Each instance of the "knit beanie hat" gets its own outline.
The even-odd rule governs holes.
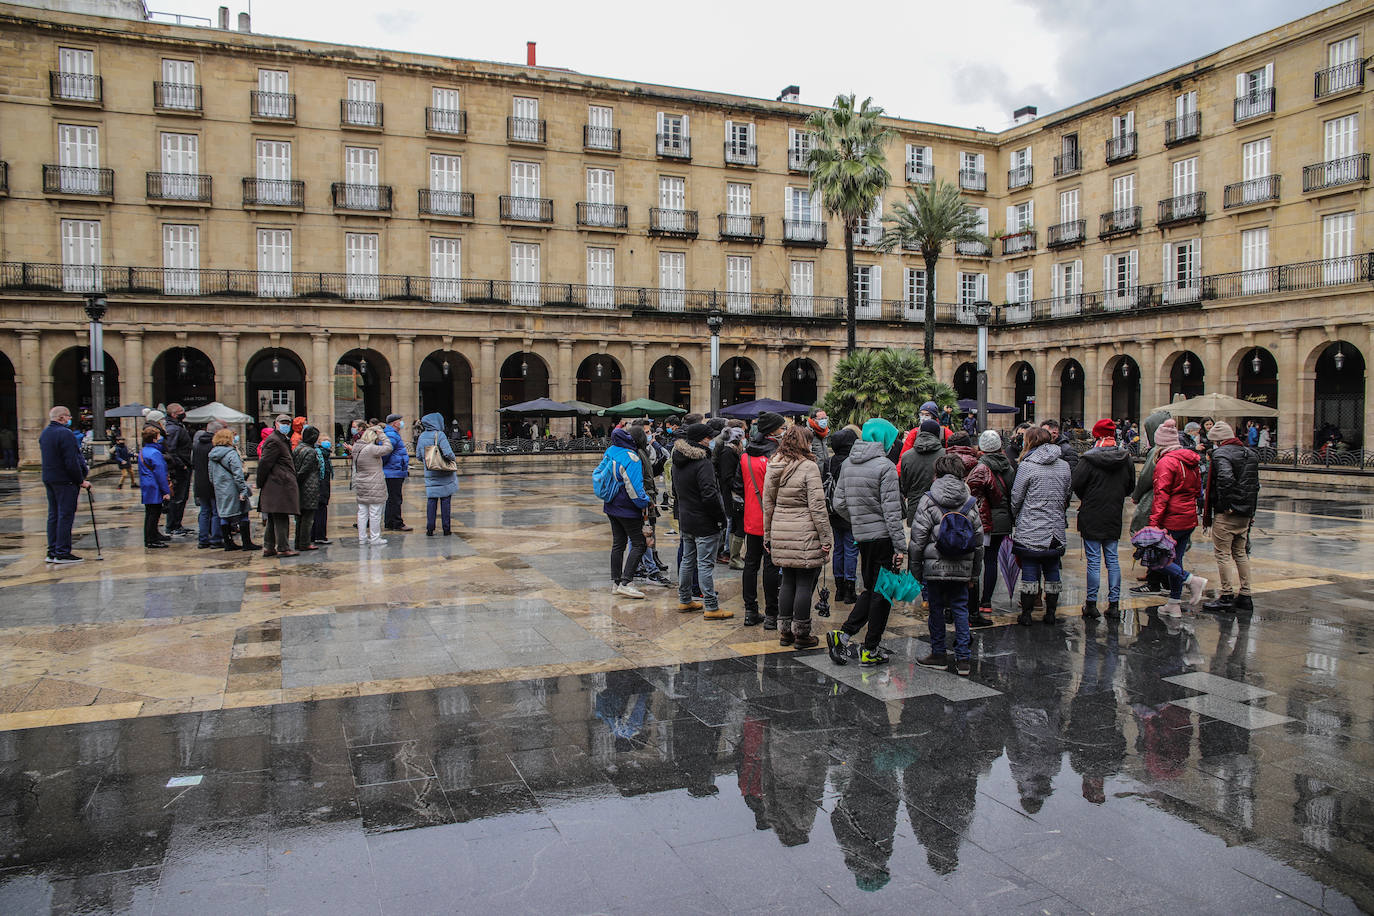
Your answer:
[[[978,447],[981,452],[996,452],[1001,450],[1003,446],[1000,434],[994,430],[986,430],[980,436],[978,440]]]
[[[1092,438],[1097,439],[1110,437],[1114,437],[1117,429],[1115,422],[1110,419],[1103,419],[1095,423],[1091,430]]]
[[[1154,437],[1154,445],[1164,448],[1178,447],[1179,443],[1179,435],[1175,420],[1171,418],[1160,425],[1156,431]]]
[[[1196,437],[1201,430],[1201,425],[1194,421],[1186,424],[1183,431],[1187,434]]]
[[[711,438],[713,434],[711,427],[704,423],[696,423],[688,426],[685,431],[685,441],[692,444],[700,443],[704,439]]]
[[[921,421],[919,428],[919,432],[933,434],[931,435],[941,436],[941,428],[937,420],[927,418]]]
[[[1220,443],[1235,437],[1234,431],[1230,424],[1223,420],[1216,420],[1208,434],[1208,438],[1213,442]]]
[[[765,412],[757,417],[757,427],[760,435],[766,437],[771,435],[782,427],[785,423],[785,418],[779,414],[771,412]]]

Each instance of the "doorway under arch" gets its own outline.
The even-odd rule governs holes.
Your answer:
[[[817,364],[809,358],[801,357],[791,361],[783,371],[781,390],[781,399],[789,402],[808,405],[814,405],[818,399],[819,381],[819,370]]]
[[[304,362],[293,351],[282,348],[269,348],[258,352],[247,363],[245,371],[247,402],[243,407],[244,412],[255,416],[254,433],[271,424],[275,415],[303,416],[308,408],[306,396],[306,376]],[[251,454],[256,450],[256,442],[251,439],[245,445]]]
[[[419,399],[421,415],[437,412],[443,416],[449,432],[453,433],[455,422],[459,436],[464,437],[473,429],[472,390],[472,377],[471,364],[461,353],[451,350],[436,350],[424,358],[419,367]]]
[[[1140,374],[1138,363],[1130,356],[1122,355],[1115,358],[1109,365],[1111,384],[1111,418],[1118,420],[1129,420],[1135,423],[1140,423],[1140,399],[1141,395]]]
[[[162,352],[154,361],[152,368],[152,404],[180,403],[188,411],[216,400],[216,372],[213,362],[204,352],[192,347],[177,347]]]
[[[622,374],[620,364],[611,356],[599,353],[587,357],[579,364],[576,374],[576,399],[606,407],[617,405],[627,400],[623,397]]]
[[[334,414],[337,429],[348,429],[354,419],[383,421],[391,411],[391,368],[385,357],[374,349],[354,349],[345,353],[336,363],[333,382]]]
[[[71,347],[61,352],[54,360],[52,366],[52,380],[53,404],[67,406],[78,421],[89,426],[92,408],[89,353],[87,347]],[[119,367],[107,351],[104,355],[105,369],[105,410],[120,405],[120,378]]]
[[[675,406],[691,412],[691,368],[682,358],[670,355],[661,358],[655,362],[650,372],[649,387],[649,399]]]
[[[1315,443],[1317,447],[1333,441],[1352,449],[1362,448],[1364,436],[1365,379],[1366,367],[1364,357],[1358,348],[1346,341],[1337,341],[1328,345],[1317,358],[1315,368],[1314,413]]]
[[[757,388],[757,368],[753,362],[745,357],[733,357],[724,361],[720,368],[720,386],[721,406],[725,407],[744,402],[754,400],[758,397]]]

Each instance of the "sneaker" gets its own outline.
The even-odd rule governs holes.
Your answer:
[[[829,656],[832,663],[842,666],[847,664],[848,660],[847,645],[847,640],[841,630],[833,630],[827,632],[825,637]]]
[[[368,540],[365,538],[359,538],[358,543],[359,547],[363,547],[368,544]]]
[[[678,608],[679,612],[690,612],[702,610],[704,609],[704,604],[696,600],[684,603],[680,602]]]
[[[889,663],[889,656],[880,649],[870,651],[866,648],[861,651],[859,662],[861,667],[872,667]]]
[[[1146,583],[1131,588],[1130,592],[1135,595],[1147,596],[1162,593],[1162,589],[1155,588]]]
[[[382,546],[388,543],[387,539],[379,537],[372,538],[369,538],[366,543],[370,546]]]
[[[1171,600],[1160,607],[1157,612],[1160,617],[1182,617],[1180,602]]]
[[[947,668],[949,659],[946,653],[933,653],[933,652],[917,660],[917,664],[923,667],[930,668]]]
[[[645,594],[630,583],[622,583],[616,587],[613,594],[622,597],[637,599],[641,599],[645,598]]]
[[[776,631],[778,627],[777,617],[773,616],[765,616],[763,623],[763,629],[766,631]]]
[[[52,562],[58,565],[68,565],[83,562],[83,558],[70,553],[60,555],[56,555]]]
[[[51,564],[56,562],[55,556],[51,554],[47,554],[45,558],[45,563]]]
[[[666,588],[671,587],[676,587],[676,582],[669,580],[667,576],[660,572],[652,575],[648,577],[648,581],[655,585]]]
[[[319,546],[328,546],[333,542],[327,538],[322,538],[320,539],[314,539],[312,543]]]
[[[956,661],[955,672],[959,677],[969,677],[971,674],[971,659],[960,659]]]
[[[1208,580],[1195,574],[1191,574],[1185,584],[1188,591],[1188,599],[1187,603],[1195,606],[1201,603]]]
[[[730,619],[734,616],[733,611],[720,608],[713,610],[706,610],[703,614],[703,618],[710,620]]]

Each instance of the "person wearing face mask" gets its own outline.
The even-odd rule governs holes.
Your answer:
[[[812,410],[807,422],[808,427],[812,434],[810,446],[813,455],[822,474],[823,482],[828,476],[830,450],[828,449],[827,437],[829,433],[829,421],[827,412],[823,409],[817,408]]]
[[[164,449],[158,441],[163,438],[157,427],[147,426],[142,431],[143,445],[140,456],[140,479],[142,502],[145,507],[144,536],[146,549],[166,549],[168,539],[159,534],[158,525],[164,506],[171,497],[168,469]]]
[[[257,472],[256,481],[260,493],[259,508],[266,515],[263,545],[263,557],[299,555],[291,546],[289,525],[291,516],[300,514],[300,495],[290,442],[291,418],[284,414],[276,416],[273,431],[263,440]]]
[[[54,406],[49,413],[50,422],[39,437],[43,481],[48,503],[46,562],[59,564],[80,562],[81,558],[73,554],[71,548],[71,530],[75,516],[79,489],[91,487],[86,479],[87,467],[71,429],[71,413],[65,406]]]
[[[185,411],[181,404],[174,403],[167,405],[167,416],[162,446],[167,465],[172,493],[166,505],[165,529],[168,535],[185,536],[191,533],[183,525],[184,510],[189,498],[192,470],[192,438],[184,423]]]
[[[409,455],[402,433],[405,427],[405,422],[401,415],[392,413],[386,417],[385,434],[392,446],[392,451],[385,461],[383,470],[387,492],[384,517],[384,525],[387,530],[402,531],[410,531],[414,529],[404,523],[402,510],[403,502],[403,486],[408,475]]]
[[[223,550],[228,551],[248,550],[257,547],[251,540],[248,507],[251,489],[247,482],[241,457],[236,447],[239,437],[225,427],[214,433],[208,458],[208,474],[213,488],[216,510],[222,522]],[[236,531],[242,533],[242,544],[236,543],[233,536]]]
[[[327,536],[328,511],[334,473],[331,461],[332,445],[328,437],[322,437],[316,446],[320,461],[318,504],[314,518],[311,533],[311,543],[318,546],[327,546],[332,542]]]
[[[296,521],[295,551],[319,550],[312,542],[313,520],[318,507],[320,472],[320,458],[316,445],[319,435],[318,429],[307,424],[301,427],[300,442],[293,448],[292,457],[298,486],[300,511]]]

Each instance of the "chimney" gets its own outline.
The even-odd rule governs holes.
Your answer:
[[[241,12],[238,16],[238,31],[244,33],[251,33],[251,25],[250,14],[246,12]]]
[[[1015,110],[1013,116],[1013,125],[1019,125],[1024,124],[1034,120],[1038,114],[1038,106],[1028,105]]]
[[[789,102],[794,103],[799,102],[799,96],[800,90],[798,85],[789,85],[782,90],[777,100],[783,102]]]
[[[220,6],[218,9],[218,18],[219,28],[227,31],[230,27],[230,14],[228,6]]]
[[[536,61],[536,42],[532,41],[527,41],[527,66],[533,67],[537,66]]]

